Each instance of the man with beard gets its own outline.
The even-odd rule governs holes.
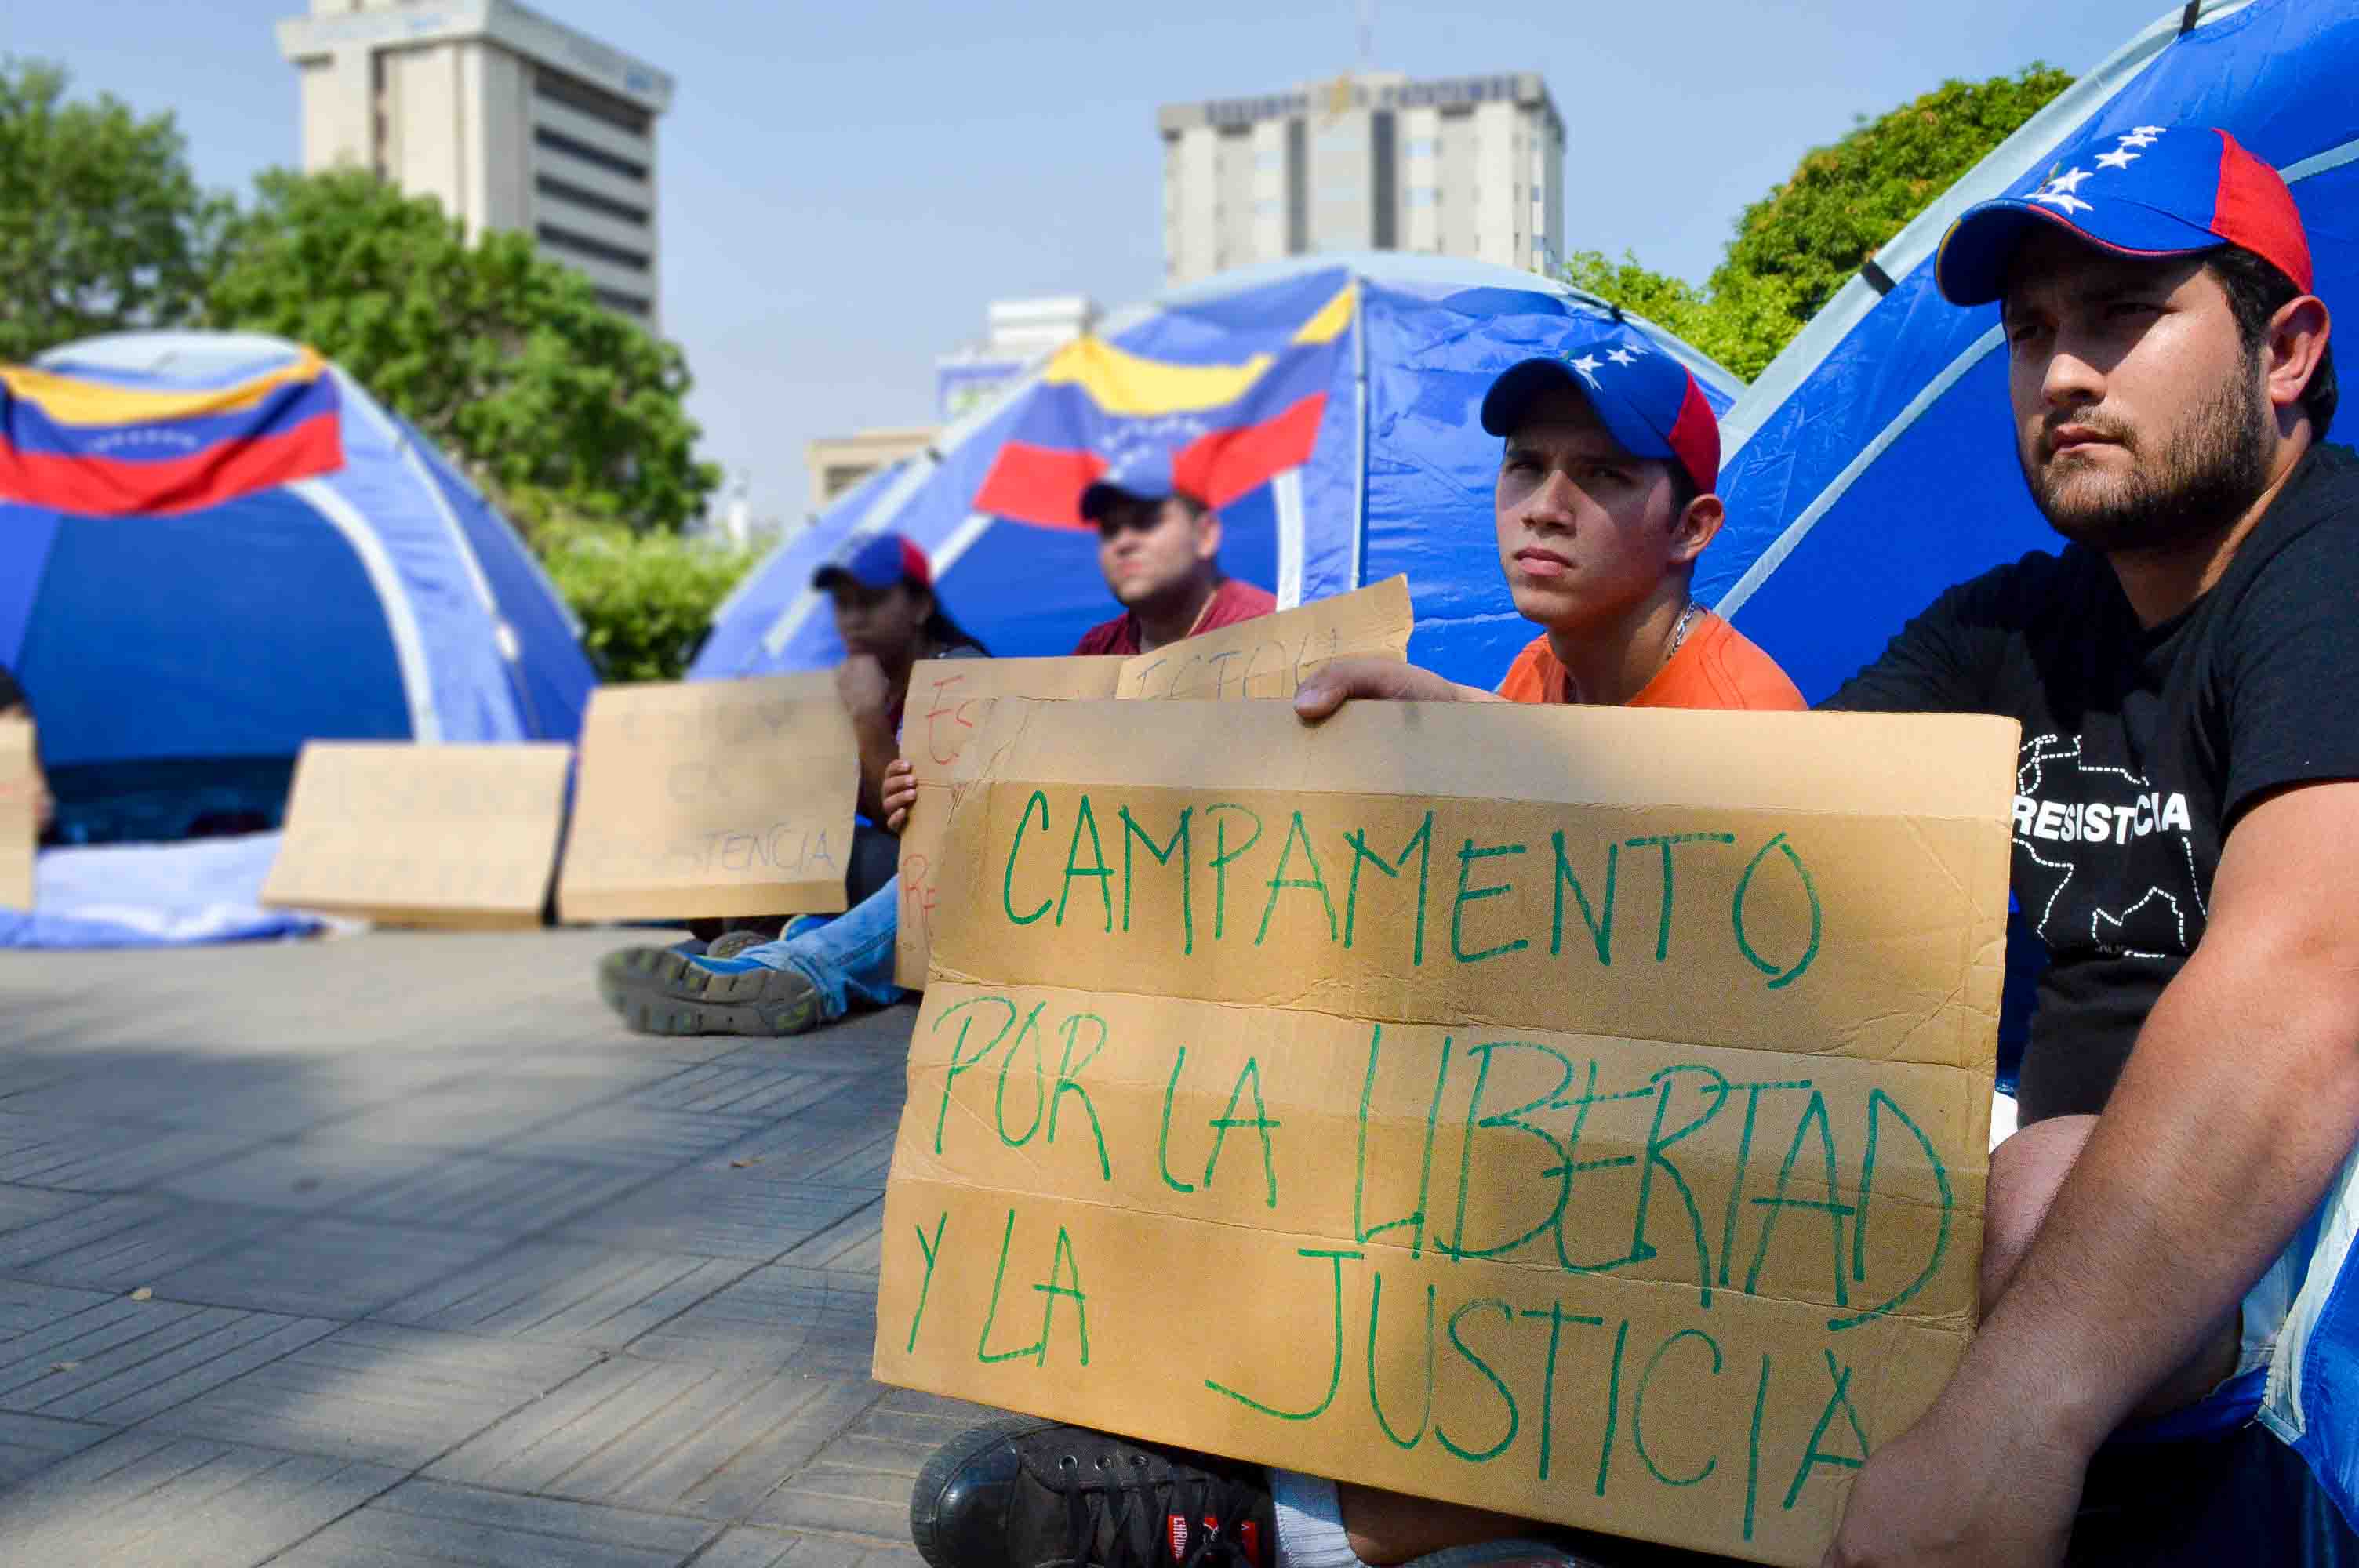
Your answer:
[[[1988,1184],[1980,1331],[1933,1410],[1906,1433],[1884,1434],[1853,1487],[1831,1568],[2003,1568],[2071,1561],[2120,1564],[2320,1563],[2359,1545],[2295,1453],[2252,1420],[2328,1217],[2320,1206],[2359,1136],[2359,457],[2322,443],[2336,405],[2328,330],[2299,215],[2285,181],[2220,130],[2144,126],[2078,146],[2037,183],[1965,212],[1943,243],[1936,279],[1953,303],[2001,302],[2019,460],[2034,500],[2067,542],[1945,592],[1832,700],[1836,708],[2002,713],[2023,723],[2012,885],[2050,951],[2023,1068],[2020,1131],[1994,1152]],[[1449,699],[1454,689],[1428,673],[1358,663],[1329,667],[1296,700],[1315,719],[1352,697]]]
[[[1932,1411],[1878,1449],[1856,1480],[1831,1563],[2007,1564],[2076,1560],[2122,1563],[2312,1563],[2359,1546],[2290,1449],[2251,1420],[2316,1238],[2309,1220],[2359,1136],[2359,720],[2347,691],[2359,673],[2359,458],[2322,443],[2336,404],[2328,331],[2299,214],[2284,180],[2221,130],[2142,126],[2081,146],[2035,188],[1970,209],[1944,238],[1936,280],[1954,304],[2001,303],[2019,460],[2035,502],[2068,543],[1946,592],[1832,699],[1837,708],[2000,712],[2023,721],[2013,887],[2051,953],[2023,1065],[2020,1131],[1993,1155],[1980,1334]]]

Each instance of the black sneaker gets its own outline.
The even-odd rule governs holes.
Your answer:
[[[664,948],[633,946],[609,955],[599,966],[599,989],[603,999],[637,1033],[669,1035],[734,1034],[782,1037],[810,1030],[820,1022],[820,994],[808,979],[790,968],[774,969],[745,960],[687,957]]]
[[[1125,1440],[1094,1431],[1033,1419],[1005,1418],[973,1428],[944,1445],[925,1464],[912,1494],[911,1528],[916,1547],[930,1568],[1273,1568],[1276,1554],[1272,1499],[1262,1467]]]

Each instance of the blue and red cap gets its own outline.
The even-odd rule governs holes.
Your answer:
[[[1950,227],[1936,258],[1935,276],[1941,293],[1954,305],[1978,305],[1999,299],[2015,250],[2044,223],[2103,251],[2139,259],[2174,258],[2234,245],[2268,260],[2307,294],[2314,286],[2311,258],[2299,209],[2279,173],[2216,127],[2141,125],[2089,139],[2015,190],[1970,208]]]
[[[901,583],[930,589],[931,575],[928,558],[920,548],[899,533],[886,532],[857,540],[813,573],[812,587],[822,591],[831,590],[839,581],[849,580],[871,590],[881,590]]]
[[[1108,470],[1086,485],[1079,503],[1080,515],[1086,521],[1095,523],[1114,505],[1125,498],[1156,504],[1179,492],[1171,453],[1159,446],[1145,446],[1124,454]]]
[[[1580,328],[1551,353],[1524,360],[1506,370],[1493,382],[1481,405],[1481,424],[1487,433],[1503,438],[1512,433],[1531,398],[1541,391],[1568,385],[1582,395],[1612,438],[1634,457],[1678,463],[1702,494],[1715,492],[1720,459],[1718,422],[1693,375],[1675,359],[1632,333],[1600,326]]]

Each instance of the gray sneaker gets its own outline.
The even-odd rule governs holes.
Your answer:
[[[732,959],[740,957],[746,950],[776,939],[756,929],[739,929],[726,932],[708,944],[702,956],[712,959]]]
[[[615,951],[601,962],[598,979],[600,995],[635,1032],[665,1035],[732,1034],[774,1037],[804,1033],[821,1022],[818,989],[793,968],[774,969],[739,960],[690,957],[663,948],[642,946]]]

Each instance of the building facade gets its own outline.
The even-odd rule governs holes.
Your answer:
[[[935,426],[868,429],[850,435],[810,439],[805,445],[805,462],[809,486],[809,506],[813,514],[872,474],[897,462],[927,453],[940,432]]]
[[[987,308],[985,339],[937,359],[937,416],[947,426],[991,399],[1044,357],[1093,329],[1100,314],[1094,301],[1082,295],[992,301]]]
[[[1551,271],[1563,255],[1563,124],[1541,79],[1535,72],[1417,81],[1397,73],[1365,73],[1265,96],[1162,106],[1157,115],[1164,153],[1164,225],[1167,282],[1182,285],[1237,265],[1330,251],[1385,248],[1466,257]]]
[[[584,274],[603,303],[656,329],[659,311],[660,258],[657,221],[657,119],[669,106],[674,84],[667,74],[508,0],[311,0],[311,14],[277,24],[279,49],[300,74],[303,168],[316,172],[344,164],[375,170],[411,194],[434,196],[475,237],[489,229],[531,233],[543,254]]]

